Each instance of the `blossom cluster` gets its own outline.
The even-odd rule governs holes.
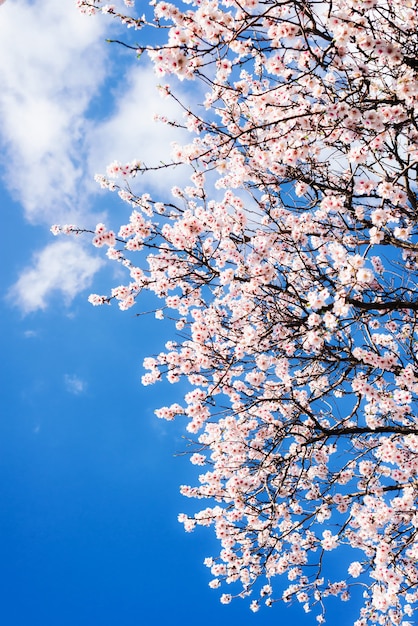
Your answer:
[[[116,299],[123,310],[140,303],[144,289],[155,297],[156,318],[173,318],[177,335],[161,352],[145,360],[143,383],[188,381],[183,400],[156,410],[157,417],[173,421],[179,414],[187,419],[187,432],[197,445],[189,458],[198,473],[195,485],[182,485],[181,494],[205,502],[200,512],[178,516],[188,532],[199,526],[211,526],[220,544],[219,554],[204,560],[211,573],[210,588],[223,589],[221,603],[251,595],[250,608],[255,611],[278,600],[300,603],[305,611],[316,610],[318,623],[324,622],[327,596],[348,600],[358,581],[367,589],[356,625],[397,626],[411,616],[418,599],[417,543],[418,407],[418,306],[416,288],[418,270],[417,177],[418,153],[418,14],[414,0],[354,0],[314,1],[190,0],[186,5],[156,0],[147,19],[121,15],[98,0],[77,1],[82,12],[104,11],[125,24],[160,29],[160,43],[143,44],[159,76],[171,74],[182,80],[202,80],[208,90],[200,107],[185,110],[184,124],[194,137],[189,144],[173,146],[173,165],[183,163],[191,169],[190,186],[172,188],[170,199],[156,200],[148,194],[136,195],[123,181],[148,168],[137,161],[124,165],[114,162],[97,182],[115,192],[130,210],[129,221],[112,231],[100,223],[93,234],[93,245],[106,248],[108,257],[122,263],[130,277],[107,295],[89,297],[94,306]],[[327,568],[338,553],[344,552],[352,547],[345,580],[333,580]],[[53,227],[54,234],[80,232],[76,227]]]

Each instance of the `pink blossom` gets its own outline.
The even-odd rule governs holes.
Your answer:
[[[415,118],[418,99],[413,34],[418,30],[417,11],[411,0],[335,0],[323,3],[200,0],[186,3],[152,2],[143,16],[130,0],[114,5],[78,0],[79,10],[91,15],[99,12],[122,28],[141,29],[140,45],[127,31],[127,55],[147,53],[157,75],[176,78],[160,88],[166,109],[155,118],[180,130],[170,161],[115,161],[96,179],[101,188],[117,192],[116,200],[128,216],[112,227],[98,224],[93,234],[71,225],[52,227],[53,234],[92,234],[93,242],[128,277],[107,290],[108,296],[90,295],[94,306],[115,301],[122,310],[152,311],[172,335],[164,346],[155,332],[155,355],[144,360],[146,386],[163,380],[176,384],[179,402],[156,409],[156,417],[172,421],[181,414],[196,479],[180,493],[203,504],[193,514],[178,516],[188,533],[201,525],[213,531],[219,548],[204,562],[211,570],[210,588],[234,584],[233,594],[262,598],[271,607],[278,600],[299,602],[306,612],[320,606],[317,622],[322,623],[330,595],[347,602],[354,583],[366,591],[356,626],[401,624],[417,603],[417,518],[415,511],[418,439],[415,432],[418,396],[416,298],[418,259],[415,195],[418,135]],[[346,580],[334,580],[334,558],[346,558]],[[190,80],[193,96],[187,102],[178,81]],[[178,104],[184,115],[174,119],[169,103]],[[169,170],[179,176],[171,190],[167,186]],[[155,169],[159,175],[157,187],[146,176]],[[249,600],[250,610],[258,611],[263,600]],[[221,594],[221,603],[232,602],[232,593]],[[274,585],[275,576],[284,576],[286,584]]]
[[[358,578],[363,570],[362,564],[357,561],[353,561],[350,565],[348,569],[348,573],[354,578]]]

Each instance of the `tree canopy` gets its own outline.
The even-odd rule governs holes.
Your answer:
[[[188,392],[175,404],[155,410],[158,417],[170,420],[186,415],[188,436],[195,443],[190,461],[203,469],[196,485],[180,487],[185,496],[205,501],[199,512],[178,516],[188,532],[198,525],[213,526],[221,551],[204,561],[212,573],[211,588],[222,588],[221,603],[248,596],[252,610],[280,601],[301,603],[320,623],[325,620],[327,596],[348,600],[357,585],[364,602],[354,626],[407,624],[417,602],[418,516],[416,510],[418,455],[417,397],[418,390],[417,337],[418,10],[415,0],[225,0],[152,1],[140,15],[129,0],[119,7],[81,0],[76,3],[84,14],[107,14],[127,27],[123,45],[145,63],[148,56],[161,80],[161,95],[178,100],[179,81],[197,81],[192,106],[183,101],[183,119],[165,121],[188,129],[190,142],[173,146],[172,162],[163,164],[113,163],[97,182],[118,194],[130,209],[130,217],[117,229],[98,224],[92,242],[127,269],[127,282],[89,300],[95,305],[117,301],[122,311],[140,303],[144,289],[158,297],[157,316],[173,320],[173,338],[162,353],[146,358],[143,383],[188,380]],[[148,170],[189,166],[189,185],[173,188],[168,199],[132,192],[131,179]],[[348,565],[334,580],[332,564],[341,552]],[[82,227],[70,225],[52,228],[54,234],[82,232]]]

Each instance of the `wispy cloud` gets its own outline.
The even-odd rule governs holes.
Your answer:
[[[107,165],[114,160],[128,161],[138,158],[151,165],[170,160],[171,141],[180,139],[181,131],[153,121],[154,113],[164,112],[168,117],[181,118],[181,111],[174,101],[162,99],[156,89],[157,81],[152,68],[145,59],[138,62],[132,57],[133,64],[112,73],[115,69],[108,57],[113,51],[104,42],[111,26],[111,21],[78,14],[74,0],[18,0],[2,6],[0,24],[0,113],[0,144],[3,148],[3,179],[6,186],[23,207],[27,218],[35,223],[75,222],[88,210],[88,195],[100,190],[92,181],[94,173],[103,173]],[[157,187],[178,182],[179,170],[157,174],[143,182]],[[101,98],[106,106],[97,105]]]
[[[83,248],[80,243],[74,240],[61,240],[50,244],[34,255],[29,267],[23,270],[19,278],[9,291],[7,296],[9,301],[20,308],[25,314],[46,308],[51,294],[58,292],[62,294],[66,303],[69,304],[78,293],[91,285],[93,277],[102,265],[104,261],[87,253]]]
[[[25,332],[24,330],[23,336],[26,338],[34,338],[38,337],[39,334],[38,331],[32,330],[26,330]]]
[[[0,24],[0,112],[1,116],[0,141],[2,148],[3,179],[9,190],[23,206],[28,219],[37,223],[57,221],[64,215],[74,214],[74,202],[82,171],[80,155],[84,133],[85,117],[89,104],[105,78],[106,58],[100,43],[104,38],[105,21],[87,18],[78,13],[73,0],[46,0],[38,1],[19,0],[2,5]]]
[[[116,106],[110,115],[103,121],[97,121],[90,129],[88,137],[88,169],[94,173],[105,173],[107,165],[116,160],[127,163],[137,158],[149,167],[171,162],[172,142],[190,141],[191,136],[186,130],[168,125],[154,119],[156,114],[163,115],[170,120],[183,121],[183,111],[175,101],[169,98],[162,98],[157,88],[158,80],[151,65],[142,60],[128,69],[114,89]],[[185,177],[186,173],[179,168],[170,168],[150,173],[135,180],[135,186],[147,191],[168,189],[174,184],[180,185],[186,181]],[[186,93],[183,100],[187,100]]]
[[[65,386],[68,392],[75,395],[79,395],[86,391],[87,383],[75,375],[66,374],[64,377]]]

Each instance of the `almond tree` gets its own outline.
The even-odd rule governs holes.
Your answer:
[[[170,420],[183,414],[195,449],[189,460],[203,469],[196,486],[181,486],[183,495],[208,501],[197,514],[178,516],[189,532],[197,525],[212,526],[221,545],[219,554],[205,560],[213,576],[210,587],[224,587],[221,602],[228,603],[233,596],[250,597],[252,611],[279,601],[299,601],[323,623],[328,595],[347,600],[357,584],[365,601],[355,626],[408,624],[418,597],[416,500],[418,460],[417,393],[417,316],[418,14],[415,0],[199,0],[151,2],[144,15],[136,13],[132,1],[124,0],[124,8],[78,0],[79,9],[85,14],[106,13],[128,27],[123,45],[142,58],[148,55],[158,75],[199,82],[207,89],[201,106],[184,107],[184,119],[174,121],[191,131],[191,143],[174,147],[172,164],[112,163],[106,176],[96,177],[102,186],[116,191],[133,212],[117,233],[99,223],[92,244],[107,248],[107,256],[125,266],[129,279],[106,296],[90,295],[92,305],[117,300],[122,311],[140,302],[143,289],[158,297],[157,316],[172,318],[177,332],[161,354],[145,359],[144,385],[166,378],[172,383],[186,378],[190,389],[181,402],[157,409],[156,416]],[[169,200],[133,193],[129,179],[153,169],[181,165],[191,168],[190,185],[173,188]],[[340,554],[348,561],[342,578],[332,579],[333,564]],[[82,232],[78,227],[53,227],[53,233]],[[176,98],[175,87],[161,86],[164,96]]]

